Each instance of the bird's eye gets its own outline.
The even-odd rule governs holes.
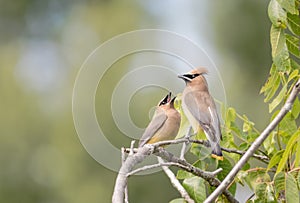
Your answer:
[[[193,73],[192,78],[195,78],[199,76],[201,74],[194,74]]]
[[[162,101],[159,106],[164,105],[167,103],[164,101]]]

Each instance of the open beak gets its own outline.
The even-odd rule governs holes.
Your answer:
[[[171,105],[172,103],[173,105],[176,98],[176,96],[170,101]]]
[[[162,105],[169,103],[171,100],[171,94],[173,93],[169,92],[164,98],[165,99],[161,100],[159,104],[158,103],[159,106]]]
[[[170,91],[169,94],[167,96],[167,102],[168,104],[171,100],[171,97],[172,93]]]

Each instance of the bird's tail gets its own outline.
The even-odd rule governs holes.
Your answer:
[[[209,141],[212,152],[211,156],[214,158],[218,160],[222,160],[223,162],[223,157],[221,147],[220,148],[219,142],[220,140],[213,139],[214,132],[213,132],[209,130],[205,131],[204,129],[204,132]],[[220,137],[222,136],[217,136],[217,138]]]
[[[211,156],[216,159],[219,160],[223,161],[223,156],[221,148],[219,144],[218,143],[214,143],[214,146],[212,146],[212,154]]]

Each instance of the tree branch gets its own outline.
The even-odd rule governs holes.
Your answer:
[[[128,203],[129,202],[128,197],[128,188],[127,183],[124,189],[124,199],[125,203]],[[124,153],[126,153],[124,149],[126,149],[122,147],[121,149],[122,157],[121,156],[122,160],[122,166],[126,160],[126,154]]]
[[[177,157],[173,154],[160,147],[155,150],[154,154],[162,158],[168,162],[173,163],[177,163],[179,164],[178,167],[184,170],[202,178],[209,182],[210,185],[213,186],[218,186],[218,181],[215,177],[218,173],[222,171],[222,169],[219,169],[213,172],[204,171],[192,165],[185,160],[183,160]]]
[[[190,164],[186,161],[179,158],[159,146],[164,144],[168,141],[163,141],[163,142],[151,144],[147,144],[140,148],[136,149],[131,149],[132,151],[136,151],[136,153],[128,156],[128,157],[122,166],[117,177],[113,194],[112,201],[114,203],[123,203],[124,197],[124,190],[127,184],[127,179],[134,166],[141,162],[148,156],[153,153],[158,156],[171,163],[177,163],[173,164],[180,168],[204,179],[212,186],[217,187],[220,183],[220,181],[214,177],[223,169],[219,169],[213,172],[207,172],[200,169]],[[234,203],[238,202],[227,189],[223,193],[229,201]],[[181,142],[187,142],[186,138],[185,140],[181,140]]]
[[[140,148],[139,147],[137,151],[135,154],[129,155],[125,162],[122,165],[118,174],[116,181],[112,198],[112,202],[115,203],[123,203],[124,199],[125,190],[127,183],[127,174],[132,171],[133,167],[139,163],[141,163],[145,158],[151,154],[151,149],[149,145],[145,145],[144,147]]]
[[[167,166],[162,166],[162,168],[167,176],[168,176],[172,184],[178,191],[185,200],[189,203],[195,203],[195,201],[191,198],[187,192],[173,173]],[[158,157],[157,156],[158,161],[160,164],[164,164],[165,163],[162,158]]]
[[[283,107],[282,107],[277,115],[273,120],[253,143],[250,147],[225,178],[222,182],[210,196],[206,199],[204,203],[210,203],[215,201],[217,197],[221,194],[234,179],[236,175],[246,163],[253,155],[256,150],[260,147],[263,142],[268,136],[275,128],[288,112],[290,111],[295,100],[300,91],[300,79],[299,79],[293,89],[291,93]]]
[[[202,178],[208,182],[211,186],[215,187],[219,186],[221,182],[216,178],[215,177],[218,173],[222,171],[222,169],[217,169],[216,171],[212,172],[208,172],[201,170],[198,168],[188,163],[187,161],[180,159],[171,153],[162,148],[158,148],[155,152],[155,155],[159,156],[165,160],[169,162],[173,162],[178,163],[184,166],[183,168],[179,167],[182,169],[187,171],[193,174]],[[234,197],[228,190],[224,190],[223,193],[229,202],[234,203],[238,203],[238,202]]]
[[[221,147],[222,151],[224,151],[229,153],[233,153],[241,155],[243,155],[247,152],[246,151],[236,150],[238,149],[227,148]],[[210,147],[210,145],[208,141],[204,140],[190,140],[190,142],[201,144],[207,147]],[[261,161],[268,161],[270,160],[267,156],[255,154],[252,155],[254,156],[251,156]]]
[[[178,163],[170,162],[163,162],[165,163],[160,163],[144,166],[140,168],[133,170],[127,174],[128,177],[140,172],[147,170],[153,169],[156,168],[166,166],[164,167],[177,166],[178,168],[182,168],[186,167]]]
[[[183,142],[183,143],[180,155],[180,159],[185,159],[184,157],[188,143],[187,142]],[[185,136],[184,137],[185,139],[189,139],[191,135],[192,131],[192,126],[189,126],[189,127]]]
[[[183,138],[179,138],[181,139],[163,141],[157,142],[151,145],[155,146],[153,147],[158,147],[164,145],[176,144],[183,143],[194,143],[201,144],[209,148],[210,146],[209,142],[205,140],[195,140],[188,138],[190,137],[185,137]],[[243,155],[247,152],[246,151],[236,150],[238,149],[227,148],[221,147],[222,151],[228,152],[229,153],[233,153],[241,155]],[[261,161],[269,161],[269,159],[268,157],[263,155],[253,154],[253,157]],[[126,148],[125,147],[125,152],[128,153],[130,152],[130,149]],[[134,147],[133,152],[137,152],[137,148],[135,148]]]
[[[174,140],[169,140],[157,142],[152,144],[155,148],[159,147],[160,146],[173,144],[186,143],[190,143],[190,142],[194,143],[201,144],[209,148],[210,147],[210,143],[208,141],[204,140],[195,140],[191,139],[188,137],[183,137],[185,138],[181,138]],[[229,153],[233,153],[241,155],[243,155],[247,152],[246,151],[236,150],[238,149],[227,148],[221,147],[222,151],[228,152]],[[269,161],[269,159],[268,157],[263,155],[253,154],[252,158],[253,157],[259,160],[264,161]],[[125,148],[127,149],[124,150],[128,153],[130,152],[130,149]],[[138,150],[136,149],[131,149],[135,152]]]

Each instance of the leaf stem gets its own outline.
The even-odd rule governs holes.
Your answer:
[[[279,130],[280,126],[279,128],[280,124],[280,122],[277,127],[276,137],[279,149],[280,150],[282,150],[282,148],[279,135]]]

